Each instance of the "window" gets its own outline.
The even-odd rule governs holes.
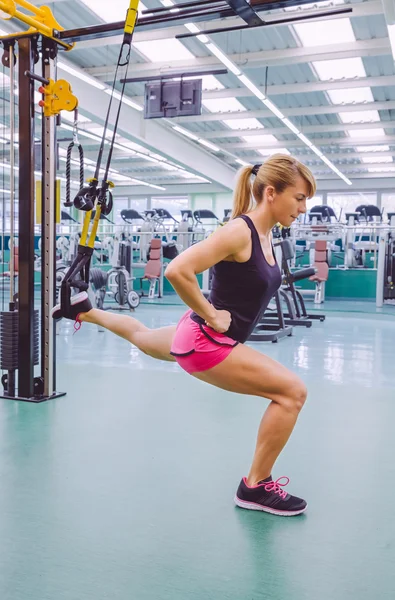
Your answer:
[[[351,194],[343,193],[336,193],[328,194],[328,205],[333,208],[338,218],[342,217],[342,221],[345,217],[345,213],[354,212],[358,205],[368,204],[377,205],[377,197],[376,193],[360,193]]]
[[[147,198],[143,198],[139,199],[130,199],[129,202],[129,207],[127,208],[133,209],[137,211],[142,214],[144,214],[144,211],[147,210]]]
[[[151,205],[152,208],[161,208],[167,210],[176,220],[181,221],[181,210],[188,209],[188,197],[153,197]]]
[[[382,208],[383,217],[389,213],[395,213],[395,192],[393,193],[383,193],[382,196],[382,204],[381,208]]]
[[[310,211],[313,207],[318,205],[322,205],[323,201],[323,199],[321,195],[317,195],[313,197],[308,199],[307,200],[306,204],[307,208],[307,211]]]
[[[114,197],[114,207],[112,213],[109,217],[109,219],[113,221],[116,225],[120,225],[124,223],[124,222],[121,216],[121,211],[128,208],[128,198],[126,197]]]

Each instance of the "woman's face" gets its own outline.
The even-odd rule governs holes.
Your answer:
[[[306,202],[309,192],[309,187],[306,181],[300,176],[298,176],[294,185],[287,188],[281,193],[276,192],[273,187],[269,186],[265,189],[266,198],[270,203],[274,219],[284,227],[290,227],[293,222],[302,214],[306,213]]]

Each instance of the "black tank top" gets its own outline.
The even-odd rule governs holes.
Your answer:
[[[267,308],[273,295],[281,285],[281,273],[277,263],[270,265],[265,258],[258,233],[252,220],[246,215],[240,215],[251,231],[252,251],[250,259],[243,263],[224,261],[217,263],[213,268],[213,274],[209,302],[218,310],[228,310],[232,316],[231,326],[225,334],[236,341],[243,343],[247,340],[257,324],[261,315]],[[197,323],[204,324],[204,320],[194,312],[190,317]]]

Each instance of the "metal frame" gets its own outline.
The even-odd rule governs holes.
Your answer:
[[[165,74],[157,76],[140,77],[136,77],[124,79],[120,79],[120,83],[138,83],[142,82],[155,81],[168,80],[177,78],[192,77],[197,78],[197,79],[206,75],[223,75],[228,74],[228,69],[213,69],[200,71],[188,72],[176,72],[169,74]]]
[[[34,46],[37,41],[36,35],[18,39],[19,81],[19,167],[21,175],[19,179],[19,284],[18,297],[19,324],[18,343],[18,397],[29,399],[34,397],[34,241],[34,197],[35,193],[34,184],[34,85],[32,80],[25,76],[25,71],[34,71]]]
[[[244,0],[237,0],[211,1],[203,0],[199,2],[186,2],[178,4],[179,12],[174,13],[174,6],[143,11],[135,27],[136,31],[150,30],[173,22],[184,24],[191,21],[198,22],[210,20],[224,19],[228,17],[240,16],[253,26],[262,26],[264,23],[254,11],[268,11],[288,6],[306,4],[312,0],[275,0],[271,1],[263,0],[254,0],[249,4]],[[124,20],[112,23],[106,23],[88,27],[61,31],[56,35],[60,41],[71,43],[84,40],[103,38],[122,34],[124,29]],[[339,14],[336,10],[327,14]]]
[[[19,108],[19,167],[20,171],[19,184],[19,283],[17,308],[19,315],[18,338],[18,390],[11,393],[11,388],[1,397],[37,403],[64,395],[55,391],[56,382],[55,371],[55,342],[53,321],[51,317],[51,311],[55,298],[56,228],[56,167],[55,163],[56,117],[42,117],[42,282],[41,323],[40,376],[35,376],[34,353],[38,341],[35,337],[34,258],[35,191],[34,172],[35,168],[34,119],[34,80],[40,78],[34,74],[34,65],[39,61],[38,42],[41,37],[42,43],[42,68],[43,80],[54,79],[56,68],[57,42],[50,38],[42,37],[37,34],[21,35],[17,34],[12,42],[8,39],[6,43],[17,43],[19,70],[18,76],[19,92],[18,100]]]

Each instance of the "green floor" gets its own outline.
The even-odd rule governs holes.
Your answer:
[[[233,496],[241,476],[247,473],[254,446],[257,427],[266,401],[234,395],[207,386],[183,373],[176,365],[154,361],[116,337],[86,325],[74,336],[71,324],[63,325],[59,337],[59,389],[69,392],[66,397],[39,406],[0,400],[0,600],[219,600],[366,600],[394,598],[395,528],[393,501],[395,489],[395,371],[394,366],[395,320],[387,315],[330,312],[326,323],[315,323],[311,330],[297,329],[293,337],[276,344],[253,345],[295,370],[309,386],[309,399],[294,433],[273,474],[290,476],[290,491],[309,500],[307,515],[288,519],[234,508]],[[136,313],[147,325],[158,326],[176,322],[182,311],[181,306],[141,306]]]

